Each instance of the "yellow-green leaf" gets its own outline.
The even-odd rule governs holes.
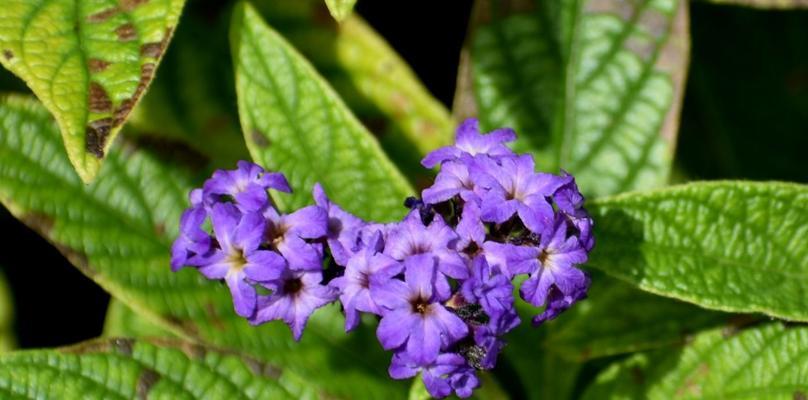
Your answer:
[[[343,21],[346,17],[350,15],[357,0],[324,0],[332,16],[338,21]]]
[[[93,180],[111,143],[153,78],[160,59],[170,40],[185,0],[115,0],[95,1],[73,0],[10,0],[4,2],[0,11],[0,63],[24,80],[57,120],[71,161],[82,180],[88,182]]]
[[[598,199],[587,204],[595,219],[595,232],[598,242],[590,258],[590,265],[650,292],[691,302],[706,308],[736,312],[758,312],[789,320],[808,321],[808,193],[808,185],[771,182],[718,181],[694,183],[652,191],[631,193]]]

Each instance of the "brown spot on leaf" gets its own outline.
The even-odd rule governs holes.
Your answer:
[[[109,62],[99,59],[94,58],[90,58],[88,61],[88,67],[91,73],[96,73],[104,71],[110,64]]]
[[[118,126],[122,125],[126,118],[133,108],[135,104],[135,100],[131,99],[126,99],[122,101],[121,105],[115,110],[114,117],[113,125]]]
[[[638,5],[636,1],[624,1],[602,0],[593,0],[586,3],[585,7],[585,11],[589,13],[608,14],[614,15],[625,21],[631,20],[638,11]]]
[[[137,381],[136,388],[136,393],[137,399],[143,400],[148,399],[148,396],[151,389],[160,379],[160,375],[155,371],[149,368],[145,368],[140,374]]]
[[[91,112],[100,113],[106,113],[111,111],[112,107],[112,103],[105,89],[97,82],[90,82],[89,89],[88,105]]]
[[[116,338],[111,340],[111,344],[114,350],[120,354],[128,356],[132,355],[135,342],[134,339],[128,338]]]
[[[141,66],[141,74],[139,82],[134,94],[133,94],[131,98],[124,100],[119,107],[115,110],[114,117],[113,126],[121,126],[136,104],[137,101],[140,97],[145,92],[146,88],[153,77],[156,66],[154,63],[146,63]]]
[[[640,38],[632,36],[627,39],[624,45],[626,49],[627,49],[641,58],[645,62],[649,62],[652,58],[656,49],[655,43],[647,38],[646,37]]]
[[[661,12],[651,8],[647,8],[640,16],[638,24],[646,29],[652,36],[656,40],[662,40],[669,31],[671,21],[668,16]]]
[[[808,400],[808,398],[804,392],[798,390],[793,393],[793,400]]]
[[[210,302],[205,303],[205,308],[208,314],[209,322],[213,323],[213,327],[220,331],[224,331],[226,327],[223,323],[220,316],[217,311],[215,306]]]
[[[91,23],[98,23],[103,22],[120,12],[119,7],[115,6],[103,10],[94,14],[92,14],[87,17],[87,21]]]
[[[8,49],[4,49],[2,53],[3,53],[3,55],[6,60],[10,60],[14,58],[14,55],[12,51]]]
[[[154,76],[154,72],[156,68],[156,64],[152,63],[144,63],[141,67],[141,73],[140,80],[138,86],[136,90],[136,96],[139,96],[145,89],[145,88]]]
[[[114,30],[118,37],[118,40],[123,42],[132,41],[137,39],[137,33],[136,29],[134,25],[130,23],[126,23],[121,25]]]
[[[258,376],[267,377],[271,379],[279,379],[281,375],[281,370],[273,365],[258,360],[251,357],[244,356],[242,359],[252,373]]]
[[[163,49],[163,41],[159,42],[155,42],[145,43],[141,46],[140,51],[141,56],[155,58],[159,58],[162,53]]]
[[[148,0],[120,0],[120,6],[123,10],[128,11],[130,11],[140,5],[148,2]]]
[[[154,229],[156,236],[160,236],[161,237],[165,235],[166,231],[165,224],[163,223],[157,223],[154,228]]]
[[[86,150],[92,154],[99,158],[103,158],[104,154],[104,148],[111,131],[113,122],[111,118],[103,118],[89,123],[86,128],[85,143],[86,141]]]
[[[253,143],[259,147],[264,148],[268,147],[271,143],[269,139],[259,130],[256,128],[251,129],[251,138]]]
[[[49,237],[55,222],[51,216],[43,213],[35,212],[25,212],[20,219],[28,226],[33,229],[41,235],[47,237]]]

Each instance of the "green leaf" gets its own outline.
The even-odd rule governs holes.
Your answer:
[[[169,266],[170,245],[177,233],[180,214],[188,204],[186,198],[191,185],[185,168],[170,163],[176,158],[159,158],[155,153],[129,145],[111,151],[95,183],[85,186],[73,172],[58,136],[58,131],[43,108],[29,99],[11,97],[0,102],[0,201],[18,218],[47,238],[78,268],[146,320],[165,328],[180,337],[238,351],[284,367],[281,382],[293,393],[308,391],[340,398],[355,398],[361,394],[376,398],[404,398],[406,393],[405,384],[388,379],[386,369],[391,355],[382,351],[370,329],[362,328],[349,335],[343,333],[344,320],[337,306],[326,307],[314,314],[300,343],[294,342],[288,328],[279,322],[253,327],[236,315],[226,286],[205,279],[191,268],[172,273]],[[294,377],[301,377],[306,383],[294,386]]]
[[[357,0],[324,0],[332,16],[338,21],[342,21],[348,16],[352,13],[353,8]]]
[[[267,168],[284,172],[296,192],[290,196],[278,196],[278,202],[288,210],[311,203],[310,191],[314,183],[321,182],[331,198],[348,210],[368,219],[389,220],[402,216],[406,210],[400,204],[412,191],[406,180],[385,155],[377,142],[345,106],[337,95],[309,64],[274,31],[267,26],[252,6],[243,3],[234,10],[231,35],[240,118],[248,147],[254,160]]]
[[[717,330],[698,335],[692,343],[678,351],[663,351],[637,355],[611,366],[599,375],[582,397],[587,400],[604,399],[750,399],[804,399],[808,390],[808,351],[808,330],[805,326],[787,327],[780,324],[769,324],[764,326],[752,328],[737,333],[733,331]]]
[[[285,399],[298,398],[280,386],[281,370],[277,367],[247,356],[180,341],[164,340],[103,339],[87,342],[74,346],[52,350],[23,351],[0,356],[0,393],[6,398],[16,398],[149,399],[188,399],[221,398],[256,399],[260,398]]]
[[[461,69],[472,76],[460,76],[460,92],[455,102],[458,116],[477,112],[486,130],[509,125],[520,134],[516,149],[534,152],[542,169],[554,171],[561,167],[574,174],[585,192],[591,195],[611,194],[633,189],[661,186],[667,181],[671,163],[689,47],[687,1],[641,0],[634,2],[614,0],[555,0],[547,2],[485,0],[478,4],[476,23],[469,43],[470,67]],[[468,91],[473,87],[473,99]]]
[[[790,320],[808,321],[808,224],[808,186],[794,184],[721,181],[689,184],[645,193],[633,193],[595,200],[587,205],[596,220],[595,233],[599,241],[590,261],[591,265],[650,292],[691,302],[706,308],[737,312],[758,312]]]
[[[122,302],[119,300],[112,298],[109,303],[103,329],[103,337],[128,337],[141,338],[156,337],[163,338],[176,337],[173,333],[166,329],[141,317]]]
[[[780,9],[784,10],[795,9],[803,9],[808,8],[808,1],[802,0],[703,0],[705,1],[717,4],[749,7],[759,9]]]
[[[669,346],[682,343],[695,332],[724,323],[729,319],[729,315],[702,309],[689,304],[640,291],[627,284],[597,273],[593,278],[587,299],[577,304],[557,319],[547,324],[549,328],[544,344],[545,349],[572,361],[579,361]]]
[[[85,183],[93,180],[111,143],[153,78],[161,56],[169,42],[185,0],[131,0],[91,2],[72,0],[11,0],[4,3],[0,24],[0,63],[23,79],[55,117],[61,129],[70,160]]]

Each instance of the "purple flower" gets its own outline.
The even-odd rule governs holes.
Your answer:
[[[180,231],[179,235],[172,245],[171,265],[172,271],[176,271],[187,265],[199,266],[205,263],[204,255],[212,249],[213,242],[210,236],[201,226],[207,218],[207,211],[200,205],[195,205],[185,211],[182,215],[180,221]]]
[[[541,236],[541,240],[538,247],[534,248],[536,252],[537,269],[528,280],[523,283],[520,289],[521,297],[536,307],[545,305],[551,286],[555,286],[564,296],[571,296],[582,288],[588,287],[589,280],[581,270],[573,266],[587,261],[587,254],[577,238],[573,236],[567,237],[567,224],[563,217],[557,219],[553,227],[549,227]]]
[[[577,287],[571,292],[567,294],[562,293],[556,286],[552,286],[547,297],[547,304],[545,310],[540,314],[534,317],[532,320],[533,325],[537,326],[545,321],[554,319],[564,311],[569,308],[575,303],[585,298],[591,281],[587,275],[585,283]]]
[[[433,151],[424,158],[421,163],[425,168],[432,168],[438,164],[445,161],[457,159],[466,154],[473,156],[479,154],[485,154],[492,157],[505,156],[509,156],[514,153],[504,144],[516,139],[515,132],[509,128],[503,128],[495,130],[487,134],[480,134],[479,125],[477,119],[471,118],[466,120],[458,127],[454,146],[446,146]]]
[[[370,288],[371,281],[383,284],[402,272],[403,266],[397,261],[386,255],[378,253],[382,239],[381,232],[377,231],[374,237],[375,244],[368,246],[354,254],[349,260],[345,268],[344,275],[331,281],[330,285],[338,289],[340,293],[340,300],[346,315],[345,332],[355,329],[359,322],[359,311],[382,315],[382,310],[371,295]]]
[[[490,266],[499,268],[508,278],[513,278],[515,275],[532,273],[536,268],[536,256],[537,252],[534,247],[517,245],[488,241],[483,244],[482,253]]]
[[[443,398],[449,396],[453,391],[461,398],[468,398],[472,393],[473,389],[479,387],[479,381],[473,369],[468,366],[464,358],[454,353],[443,353],[437,356],[435,360],[427,365],[422,365],[411,358],[405,353],[396,353],[393,358],[388,371],[391,377],[395,379],[407,379],[415,376],[418,372],[422,372],[422,379],[426,388],[430,395],[436,398]]]
[[[232,198],[242,212],[258,211],[271,204],[267,191],[269,188],[285,192],[291,192],[289,185],[282,173],[268,173],[259,165],[242,160],[238,162],[238,168],[234,170],[216,170],[212,177],[206,181],[203,187],[205,202],[208,207],[219,201],[221,196],[228,196]]]
[[[516,213],[526,227],[536,233],[542,232],[546,226],[552,224],[554,212],[552,205],[546,200],[565,182],[560,178],[552,174],[534,173],[534,162],[532,156],[527,155],[500,159],[498,162],[490,158],[479,158],[471,168],[471,173],[478,185],[488,190],[482,195],[481,208],[481,215],[483,220],[488,222],[503,223],[510,219]]]
[[[285,267],[285,260],[276,252],[258,249],[262,240],[265,222],[259,212],[243,214],[231,203],[214,204],[211,215],[212,224],[219,247],[207,260],[205,264],[199,266],[199,271],[209,279],[224,279],[230,290],[237,314],[249,318],[256,309],[256,292],[252,285],[253,282],[265,282],[278,278]]]
[[[410,257],[422,254],[428,254],[438,259],[438,268],[440,272],[454,279],[465,279],[469,273],[466,263],[455,248],[459,238],[452,228],[446,225],[442,217],[436,216],[428,226],[424,225],[417,210],[413,210],[401,222],[390,228],[385,246],[384,253],[397,260],[404,261]]]
[[[457,195],[466,200],[476,199],[475,189],[475,185],[469,174],[467,163],[458,161],[448,161],[442,164],[440,172],[438,173],[432,186],[422,191],[422,198],[425,203],[430,204],[436,204],[450,199]],[[472,161],[466,160],[470,163]]]
[[[305,239],[316,239],[326,236],[328,222],[326,211],[318,206],[308,206],[289,214],[281,214],[273,207],[269,207],[264,210],[263,215],[266,220],[266,226],[264,238],[271,248],[281,253],[288,261],[291,267],[299,269],[318,270],[322,268],[323,253],[321,244],[308,243]]]
[[[400,349],[406,352],[415,363],[422,366],[428,365],[436,359],[441,349],[445,349],[468,334],[468,330],[465,323],[441,304],[448,297],[441,294],[435,287],[437,273],[433,256],[424,254],[410,257],[405,262],[405,281],[393,280],[383,283],[371,282],[371,293],[378,304],[385,308],[383,316],[377,330],[377,336],[385,350]]]
[[[459,239],[456,245],[458,250],[468,250],[470,245],[475,244],[478,248],[482,246],[485,241],[486,233],[485,226],[481,219],[479,206],[475,201],[464,202],[460,219],[455,229]]]
[[[502,272],[498,266],[490,267],[483,256],[477,256],[472,263],[472,276],[463,282],[459,291],[467,302],[480,304],[489,318],[488,322],[495,334],[502,334],[512,329],[520,323],[518,316],[514,308],[513,287],[509,277]]]
[[[255,325],[272,320],[283,320],[292,330],[294,338],[299,341],[310,315],[317,309],[335,300],[339,294],[335,289],[321,284],[323,274],[319,271],[295,270],[287,267],[278,279],[263,285],[274,291],[271,295],[261,297],[258,302],[258,309],[254,316],[248,321]]]
[[[498,356],[505,344],[505,342],[496,335],[492,330],[490,324],[481,326],[474,327],[474,345],[461,349],[461,352],[472,367],[484,370],[490,370],[495,368]],[[517,326],[520,322],[517,317],[516,323],[513,327]]]
[[[355,252],[362,229],[366,226],[366,222],[359,218],[345,211],[337,205],[332,202],[326,195],[321,185],[316,183],[313,189],[313,196],[317,205],[326,211],[327,215],[327,230],[326,235],[329,248],[332,256],[337,264],[344,267],[348,262],[351,255]]]
[[[593,222],[589,215],[583,207],[584,199],[578,188],[573,176],[562,170],[562,177],[565,182],[552,196],[560,212],[566,215],[573,225],[578,231],[578,236],[581,243],[588,253],[594,246],[594,238],[591,231]]]

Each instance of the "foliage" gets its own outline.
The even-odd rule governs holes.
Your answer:
[[[417,164],[424,155],[451,142],[454,128],[466,117],[478,117],[485,131],[508,126],[520,134],[512,148],[534,155],[539,170],[573,173],[594,219],[596,244],[585,269],[593,281],[586,300],[537,328],[521,326],[513,331],[494,371],[484,373],[476,398],[782,398],[805,399],[808,390],[808,185],[783,181],[806,181],[804,154],[807,105],[804,11],[780,12],[762,24],[760,11],[676,0],[476,0],[461,57],[453,109],[451,113],[433,97],[397,52],[354,11],[355,0],[220,2],[213,6],[180,0],[12,0],[0,8],[0,63],[19,79],[0,74],[0,203],[16,217],[44,237],[78,269],[112,295],[103,337],[65,348],[14,351],[12,307],[0,282],[0,394],[12,398],[429,398],[420,378],[406,383],[388,378],[389,357],[375,341],[374,322],[366,318],[352,335],[344,335],[342,310],[332,304],[314,315],[300,343],[279,322],[253,327],[235,314],[227,288],[186,269],[173,274],[168,265],[189,192],[216,168],[229,168],[241,158],[284,173],[295,191],[272,198],[284,212],[312,204],[311,186],[319,181],[333,201],[358,216],[382,222],[398,220],[408,211],[401,204],[432,176]],[[719,4],[785,9],[805,7],[805,1],[712,1]],[[703,28],[717,19],[730,22],[716,30]],[[523,322],[533,316],[520,308]]]

